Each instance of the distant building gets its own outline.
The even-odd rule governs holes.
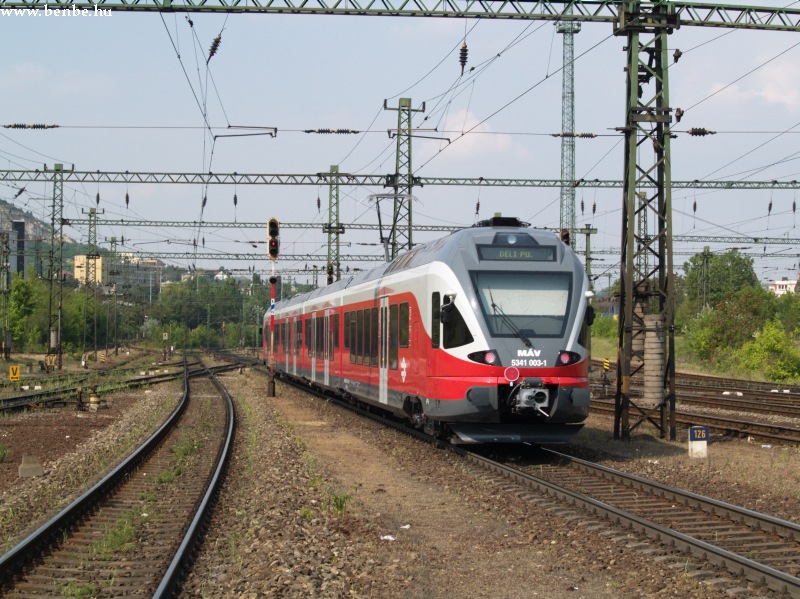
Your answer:
[[[110,256],[99,256],[92,259],[85,255],[76,255],[74,259],[74,275],[79,284],[86,285],[88,281],[93,282],[104,288],[103,293],[115,293],[126,296],[134,300],[152,302],[161,290],[161,270],[164,265],[160,260],[152,259],[140,259],[131,253],[117,253],[116,262],[112,265]],[[90,272],[94,267],[94,275]]]
[[[105,285],[109,284],[109,264],[108,259],[101,256],[91,258],[86,255],[76,255],[74,258],[74,275],[75,279],[79,284],[84,285],[91,283],[101,285]]]
[[[611,317],[619,315],[620,305],[619,296],[607,297],[598,297],[596,296],[593,301],[595,307],[596,313],[602,316]]]
[[[767,288],[778,296],[784,295],[788,293],[798,293],[798,281],[788,279],[788,277],[784,277],[779,281],[776,280],[767,282]]]

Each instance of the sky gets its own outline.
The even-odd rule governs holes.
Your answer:
[[[58,162],[82,171],[111,171],[312,174],[338,164],[340,172],[381,175],[395,171],[395,141],[386,133],[397,125],[398,98],[411,98],[417,135],[411,144],[415,176],[560,179],[560,142],[562,94],[562,39],[552,23],[454,19],[289,15],[130,14],[117,11],[105,16],[0,16],[0,126],[15,123],[58,124],[58,129],[32,130],[0,129],[0,170],[35,169]],[[670,54],[678,47],[684,55],[669,68],[670,104],[685,111],[672,144],[672,180],[800,180],[800,80],[796,77],[800,38],[796,33],[744,31],[684,26],[669,36]],[[88,208],[99,208],[98,241],[126,239],[119,251],[186,252],[197,242],[200,252],[256,252],[262,257],[254,261],[194,260],[194,267],[268,270],[265,229],[129,227],[103,225],[104,219],[265,223],[272,216],[286,223],[313,223],[308,229],[281,229],[282,252],[325,255],[328,188],[315,186],[214,186],[66,183],[64,217],[85,220]],[[616,129],[624,124],[625,39],[614,37],[609,24],[585,23],[575,38],[575,131],[598,136],[576,141],[576,178],[622,180],[624,143]],[[795,190],[674,190],[673,195],[673,235],[799,238]],[[559,227],[559,189],[427,186],[414,189],[413,222],[419,225],[468,226],[497,212],[543,227]],[[576,195],[577,224],[599,229],[591,241],[599,289],[618,277],[622,191],[583,188]],[[735,244],[754,257],[759,279],[797,278],[800,250],[796,245]],[[340,192],[340,221],[377,225],[376,205],[369,197],[386,189],[342,185]],[[51,185],[31,182],[17,198],[21,184],[0,184],[0,197],[49,221]],[[350,231],[341,237],[341,254],[381,254],[377,232]],[[211,137],[205,121],[216,135],[232,133],[226,127],[276,127],[277,136]],[[706,243],[675,243],[676,269]],[[321,128],[358,130],[359,135],[313,135],[302,131]],[[682,132],[696,126],[718,132],[714,135],[694,138]],[[67,227],[65,234],[85,243],[87,227]],[[458,48],[466,40],[469,58],[462,76]],[[280,260],[279,270],[314,266]],[[221,34],[218,50],[206,64],[213,39]],[[381,202],[383,224],[390,220],[389,202]],[[417,242],[443,234],[414,235]],[[709,244],[715,252],[732,246]],[[166,261],[184,267],[187,261]]]

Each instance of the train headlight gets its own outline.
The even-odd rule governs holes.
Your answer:
[[[495,350],[486,350],[488,351],[475,352],[468,354],[468,358],[475,362],[495,366],[499,366],[501,365],[499,357]]]
[[[562,350],[557,357],[556,366],[565,366],[577,363],[582,359],[579,353]]]

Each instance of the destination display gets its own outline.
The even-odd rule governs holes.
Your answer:
[[[477,247],[480,260],[527,261],[555,261],[556,257],[556,250],[555,246],[510,246],[488,245],[478,245]]]

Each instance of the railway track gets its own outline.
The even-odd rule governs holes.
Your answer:
[[[139,367],[113,370],[114,375],[125,377],[106,380],[94,378],[90,381],[84,378],[65,378],[60,385],[55,385],[50,388],[3,398],[0,398],[0,412],[22,409],[33,406],[45,406],[77,404],[79,395],[91,389],[101,396],[127,389],[137,388],[174,380],[184,376],[181,363],[172,363],[148,368]],[[239,367],[237,363],[229,363],[208,368],[215,374]],[[189,377],[205,370],[204,366],[190,365]],[[81,401],[86,402],[86,396]],[[105,374],[113,371],[109,370]]]
[[[434,441],[436,445],[455,452],[483,471],[490,481],[532,503],[536,509],[576,510],[574,520],[585,526],[623,527],[641,534],[642,550],[655,557],[659,554],[680,564],[695,576],[707,579],[721,588],[742,588],[739,580],[744,579],[792,597],[800,597],[800,525],[663,485],[551,451],[560,464],[525,468],[504,464],[464,448]],[[371,419],[431,443],[431,438],[394,421],[298,384],[297,387]]]
[[[724,568],[733,576],[743,576],[752,582],[765,585],[772,590],[793,597],[800,597],[800,525],[755,512],[548,450],[543,450],[556,459],[555,463],[524,468],[503,464],[471,452],[466,457],[472,463],[520,487],[522,494],[534,490],[586,511],[602,519],[639,532],[666,548],[685,552],[718,568]],[[719,572],[699,566],[696,575],[726,583]]]
[[[220,484],[231,451],[235,422],[232,400],[211,370],[189,372],[188,364],[184,369],[184,392],[182,400],[166,422],[132,455],[93,487],[0,558],[0,594],[10,597],[40,595],[75,596],[168,596],[178,584]]]
[[[785,426],[780,424],[763,422],[757,422],[713,414],[691,412],[676,410],[675,414],[676,422],[687,428],[691,426],[707,426],[718,433],[743,437],[751,437],[757,440],[776,443],[795,444],[800,443],[800,428],[793,426]],[[614,400],[593,399],[590,409],[591,413],[601,413],[611,417],[614,413]]]

